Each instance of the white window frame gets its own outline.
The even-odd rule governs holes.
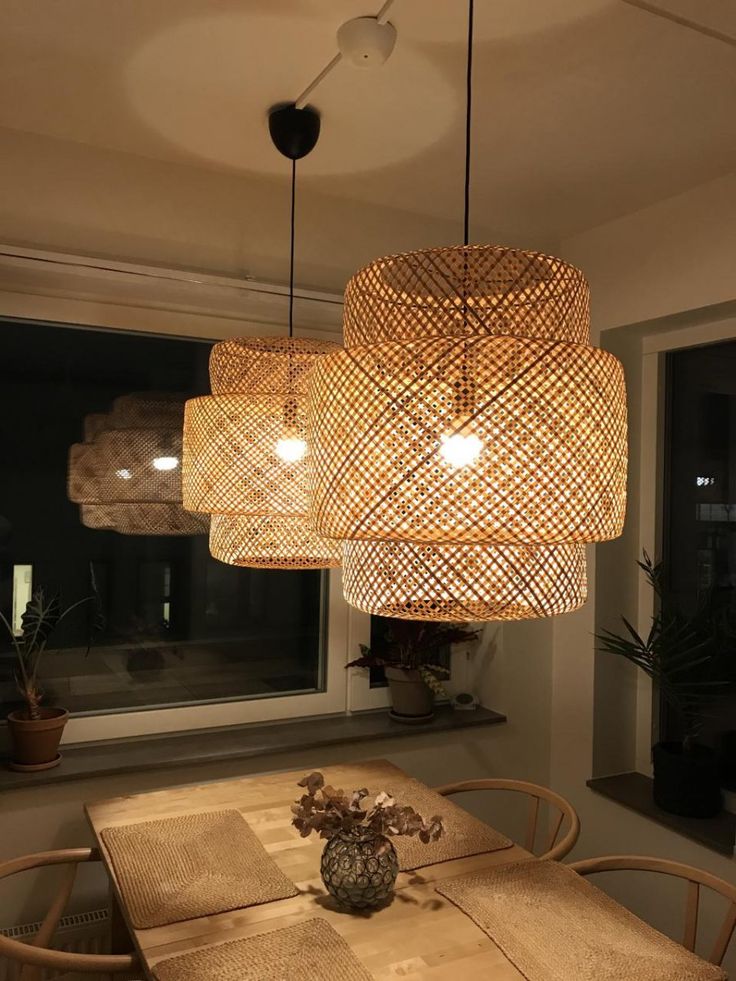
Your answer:
[[[65,730],[64,742],[83,742],[252,723],[259,723],[318,715],[344,713],[347,708],[347,673],[344,667],[347,661],[349,608],[342,595],[341,570],[330,570],[328,574],[327,636],[324,691],[281,696],[269,696],[214,702],[202,702],[186,705],[163,706],[140,710],[129,710],[72,717]]]
[[[0,317],[63,325],[212,340],[241,335],[285,334],[285,287],[234,278],[0,245]],[[318,715],[343,713],[349,710],[349,678],[345,666],[352,648],[349,633],[352,611],[343,598],[341,570],[328,571],[324,691],[159,707],[75,716],[66,725],[63,742],[68,744],[251,723],[260,723]],[[341,296],[324,292],[296,290],[297,336],[320,336],[340,343]]]
[[[641,415],[640,428],[638,519],[638,557],[645,548],[652,555],[658,554],[662,534],[661,519],[664,488],[659,477],[665,434],[662,408],[665,384],[664,360],[666,354],[690,348],[736,340],[736,318],[726,318],[664,329],[654,325],[641,335],[640,392]],[[651,747],[656,735],[658,706],[651,680],[642,672],[636,672],[635,703],[636,729],[633,766],[639,772],[652,776]],[[636,576],[637,616],[637,629],[644,633],[648,632],[655,602],[644,579],[632,568],[626,574]]]

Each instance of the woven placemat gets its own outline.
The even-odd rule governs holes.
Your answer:
[[[313,919],[295,925],[210,947],[164,960],[154,966],[154,977],[160,981],[325,981],[371,981],[371,976],[356,958],[348,944],[325,920]]]
[[[572,870],[554,862],[528,861],[508,865],[442,882],[436,889],[473,919],[488,935],[529,981],[704,981],[724,981],[726,975],[717,967],[706,962],[653,929]]]
[[[424,784],[404,773],[401,769],[383,760],[344,767],[329,768],[324,771],[325,779],[334,786],[350,791],[365,787],[373,797],[382,790],[390,793],[402,805],[410,805],[426,819],[437,815],[442,816],[445,832],[438,841],[426,845],[416,837],[393,837],[392,841],[396,849],[401,870],[410,870],[463,857],[510,848],[513,842],[464,810],[448,798],[442,797]]]
[[[269,856],[253,831],[237,810],[224,810],[180,816],[124,826],[102,829],[101,837],[110,856],[132,925],[136,928],[147,928],[273,901],[297,895],[298,891]]]

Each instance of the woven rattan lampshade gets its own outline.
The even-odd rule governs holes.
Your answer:
[[[402,619],[447,621],[482,620],[508,621],[551,616],[575,610],[585,602],[587,592],[585,546],[576,544],[551,546],[494,546],[417,544],[411,543],[350,541],[343,544],[343,585],[345,598],[353,606],[371,614]]]
[[[109,414],[95,413],[85,417],[84,429],[85,441],[70,448],[68,475],[68,497],[79,505],[82,523],[89,528],[113,530],[122,534],[145,535],[188,535],[206,532],[208,525],[207,519],[187,513],[181,506],[181,474],[183,397],[164,393],[134,393],[116,399]]]
[[[317,536],[309,523],[307,475],[307,385],[315,363],[338,347],[330,342],[291,338],[245,338],[226,340],[214,346],[210,361],[210,379],[213,394],[188,401],[185,411],[183,457],[183,498],[186,509],[213,515],[210,538],[211,555],[230,564],[260,568],[326,568],[340,565],[340,543]]]
[[[436,544],[535,545],[600,541],[620,535],[624,516],[627,451],[625,390],[622,367],[615,357],[589,345],[588,287],[580,272],[554,257],[491,246],[468,246],[417,252],[378,260],[352,278],[345,294],[345,349],[323,358],[314,371],[311,395],[312,484],[315,525],[321,534],[345,540],[430,542]]]

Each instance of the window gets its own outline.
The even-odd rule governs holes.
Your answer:
[[[732,606],[736,600],[736,340],[725,343],[675,351],[667,355],[666,483],[665,488],[665,558],[672,591],[679,606],[691,611],[704,594],[713,591],[719,603]],[[706,716],[703,739],[718,749],[724,742],[724,733],[732,731],[727,740],[733,754],[736,741],[736,697],[735,693],[713,707]],[[675,720],[661,711],[663,738],[679,737]],[[732,779],[736,776],[732,761]]]
[[[21,322],[2,323],[3,354],[0,366],[0,427],[4,462],[0,493],[0,609],[15,623],[31,584],[61,593],[66,604],[89,594],[92,566],[105,622],[90,654],[85,653],[93,608],[69,619],[59,629],[42,671],[47,700],[77,713],[141,712],[154,708],[258,699],[290,701],[277,715],[306,714],[345,708],[345,690],[325,700],[330,683],[327,656],[329,575],[320,571],[235,569],[210,558],[206,533],[183,535],[133,535],[83,526],[79,507],[67,497],[67,460],[70,446],[81,441],[85,416],[109,411],[114,399],[130,393],[167,392],[187,397],[208,391],[209,342]],[[0,654],[0,717],[17,703],[10,646],[3,638]],[[211,714],[206,725],[233,720]],[[265,716],[252,712],[241,721]],[[177,465],[165,457],[165,468]],[[190,714],[182,727],[192,726]]]

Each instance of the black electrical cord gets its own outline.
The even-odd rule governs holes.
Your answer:
[[[471,129],[472,107],[472,69],[473,47],[474,11],[474,0],[469,0],[468,9],[467,67],[466,74],[466,116],[465,139],[465,166],[464,189],[464,236],[463,243],[466,247],[469,242],[470,185],[471,181]]]
[[[288,316],[289,338],[293,338],[293,317],[294,295],[294,267],[295,245],[295,210],[296,188],[296,159],[292,159],[291,196],[290,237],[290,261],[289,284],[289,311]]]

